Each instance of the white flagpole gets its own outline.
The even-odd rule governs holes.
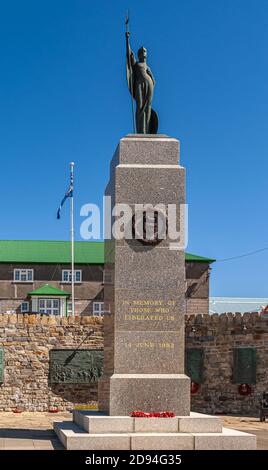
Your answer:
[[[72,191],[72,194],[70,208],[70,222],[71,227],[70,231],[71,239],[71,286],[72,312],[72,316],[76,315],[75,314],[74,303],[74,200],[73,193]],[[74,162],[70,162],[70,183],[73,192],[73,190],[73,184],[74,166]]]

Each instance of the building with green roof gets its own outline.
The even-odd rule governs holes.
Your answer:
[[[0,263],[43,263],[66,264],[70,263],[70,241],[53,241],[47,240],[43,241],[35,240],[0,240]],[[104,264],[104,242],[87,242],[79,241],[75,243],[75,260],[76,264]],[[204,257],[188,253],[185,253],[185,257],[186,261],[211,263],[216,260]]]
[[[0,313],[36,313],[62,315],[68,314],[69,304],[68,300],[71,290],[71,259],[70,242],[66,241],[34,240],[0,240]],[[80,315],[103,315],[103,277],[104,255],[104,242],[88,242],[80,241],[75,243],[75,314]],[[214,262],[214,259],[185,253],[186,277],[186,287],[187,313],[208,313],[209,281],[210,264]]]

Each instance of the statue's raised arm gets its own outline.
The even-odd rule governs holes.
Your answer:
[[[128,26],[129,20],[127,16],[126,25],[126,64],[128,88],[131,94],[132,100],[133,127],[135,132],[145,134],[156,134],[158,127],[158,116],[151,106],[152,102],[155,83],[155,80],[151,71],[147,64],[147,50],[142,46],[138,51],[138,60],[136,61],[134,54],[130,46]],[[134,99],[136,103],[136,108],[135,119],[134,116],[134,108],[133,103]]]

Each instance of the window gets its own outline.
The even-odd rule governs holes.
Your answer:
[[[53,315],[60,315],[60,300],[58,299],[39,299],[39,309],[38,309],[40,314]]]
[[[33,269],[14,269],[14,281],[17,282],[33,282]]]
[[[72,281],[72,279],[71,270],[62,270],[62,282],[67,283],[71,283]],[[82,277],[82,271],[80,270],[75,270],[74,273],[74,282],[77,283],[81,283]]]
[[[93,316],[103,316],[104,314],[104,302],[93,302]]]
[[[72,301],[68,301],[67,304],[67,316],[71,316],[72,314]]]
[[[29,312],[29,302],[27,301],[23,302],[21,304],[21,313]]]

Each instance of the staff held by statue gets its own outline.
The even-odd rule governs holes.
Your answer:
[[[136,128],[134,112],[134,104],[133,87],[133,83],[132,66],[130,60],[130,55],[129,53],[130,49],[129,38],[130,34],[129,29],[129,11],[126,16],[125,24],[126,26],[126,34],[125,32],[126,40],[127,60],[127,79],[130,84],[131,100],[132,112],[133,132],[134,133],[136,133]],[[128,71],[130,71],[129,75]]]

